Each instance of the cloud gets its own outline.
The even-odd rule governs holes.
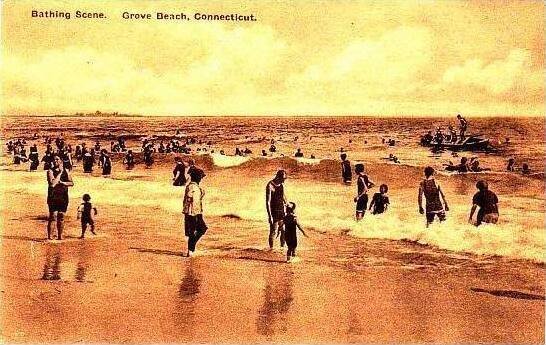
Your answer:
[[[530,51],[522,49],[512,49],[504,59],[496,60],[488,64],[481,59],[472,59],[467,61],[461,65],[453,66],[447,69],[444,74],[442,80],[446,87],[456,88],[459,87],[464,87],[470,90],[469,94],[477,92],[492,96],[497,99],[501,99],[511,101],[518,103],[525,102],[543,102],[544,94],[543,71],[533,70],[532,65],[532,56]]]
[[[194,38],[177,49],[170,49],[167,56],[164,51],[159,60],[147,64],[122,50],[106,49],[100,50],[86,46],[70,46],[58,49],[43,50],[31,57],[5,53],[1,68],[3,82],[3,107],[15,112],[22,111],[45,113],[51,112],[112,111],[131,113],[170,115],[177,114],[240,112],[245,101],[252,102],[255,97],[267,92],[268,79],[282,58],[286,46],[269,27],[255,27],[251,30],[243,28],[228,29],[224,26],[215,24],[194,28]],[[194,52],[199,50],[199,55],[188,59],[185,52],[190,49]]]

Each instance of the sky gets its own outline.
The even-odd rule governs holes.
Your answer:
[[[0,71],[2,83],[1,115],[43,115],[100,112],[168,116],[300,116],[315,115],[338,116],[356,115],[375,116],[453,116],[458,113],[471,116],[544,116],[544,3],[540,1],[458,1],[452,0],[388,1],[171,1],[45,1],[3,0],[2,5]],[[186,21],[123,20],[124,11],[135,13],[184,13],[193,19]],[[198,21],[193,18],[194,13],[220,14],[226,13],[255,14],[257,22]],[[71,18],[31,18],[32,10],[71,12]],[[74,19],[75,10],[105,13],[106,19]]]

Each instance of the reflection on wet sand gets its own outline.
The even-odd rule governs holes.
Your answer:
[[[267,336],[269,341],[271,336],[275,334],[280,329],[281,334],[287,331],[286,313],[288,312],[293,301],[293,274],[292,270],[285,267],[271,266],[265,276],[264,300],[262,306],[258,312],[258,316],[256,322],[258,334]],[[281,327],[275,327],[275,323],[279,323]]]
[[[87,247],[85,243],[81,243],[79,247],[78,254],[78,259],[74,276],[74,279],[78,282],[85,282],[85,280],[87,272],[88,265],[87,260]]]
[[[56,246],[46,246],[45,261],[43,269],[43,273],[41,279],[44,280],[61,280],[61,268],[60,270],[61,256],[60,249]]]
[[[197,299],[198,299],[201,287],[201,279],[193,261],[188,262],[179,286],[178,291],[174,305],[176,309],[173,314],[174,321],[178,328],[183,332],[184,336],[189,336],[190,338],[194,336],[195,313],[197,308],[196,303]]]
[[[179,290],[179,297],[182,301],[187,302],[192,302],[197,298],[200,291],[200,280],[198,275],[195,271],[193,266],[193,262],[190,261],[186,267],[185,273],[180,283]]]

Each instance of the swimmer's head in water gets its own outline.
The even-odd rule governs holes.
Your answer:
[[[427,178],[433,175],[435,171],[434,168],[433,168],[429,166],[424,169],[424,173]]]
[[[182,162],[182,158],[178,156],[177,155],[174,159],[176,163],[177,162],[178,164],[178,162]]]
[[[286,207],[287,212],[289,213],[293,213],[295,211],[296,205],[294,202],[288,202],[287,206]]]
[[[287,176],[287,174],[285,170],[278,170],[275,177],[275,180],[282,183],[283,182],[286,180]]]
[[[83,195],[82,199],[87,202],[91,200],[91,199],[90,195],[86,193],[86,194]]]
[[[341,159],[344,160],[348,157],[347,156],[345,153],[342,153],[340,156]]]
[[[481,191],[487,190],[488,188],[488,184],[487,182],[483,180],[479,180],[476,184],[476,188]]]
[[[364,172],[364,165],[360,163],[359,163],[355,165],[355,172],[358,173]]]
[[[380,187],[380,192],[383,193],[387,193],[388,191],[388,186],[386,184],[382,184]]]

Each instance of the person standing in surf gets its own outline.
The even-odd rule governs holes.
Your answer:
[[[74,185],[72,179],[68,170],[64,168],[62,159],[57,154],[53,158],[53,167],[47,171],[48,192],[47,199],[47,203],[49,211],[47,230],[47,234],[48,240],[52,239],[53,224],[56,220],[57,232],[57,239],[61,241],[64,224],[64,216],[67,210],[69,201],[68,188]]]
[[[347,159],[347,155],[343,152],[340,156],[341,160],[342,160],[341,164],[342,172],[342,177],[343,183],[347,184],[351,184],[352,178],[351,164],[349,160]]]
[[[285,207],[287,203],[284,191],[284,183],[287,177],[286,170],[278,170],[273,180],[269,181],[266,187],[266,207],[268,215],[268,220],[270,228],[268,241],[270,249],[272,249],[275,236],[280,235],[280,246],[284,248],[285,238],[283,220],[285,216]]]
[[[205,175],[201,169],[195,168],[189,173],[190,177],[190,182],[186,187],[183,202],[184,225],[185,229],[185,234],[188,238],[188,251],[187,256],[190,257],[194,254],[198,240],[203,236],[208,228],[203,219],[203,210],[202,201],[205,194],[204,190],[199,185],[202,179]]]
[[[441,223],[446,220],[446,213],[449,209],[445,196],[440,186],[435,180],[433,175],[435,171],[432,167],[426,167],[424,171],[425,179],[420,183],[418,197],[419,212],[422,214],[426,213],[426,223],[427,227],[433,222],[436,215]],[[425,210],[422,206],[423,196],[425,196],[426,202]],[[443,199],[443,206],[440,200],[440,196]]]
[[[188,179],[186,172],[186,165],[182,158],[178,156],[174,158],[175,162],[175,167],[173,170],[173,185],[176,186],[185,186]]]
[[[472,206],[469,217],[469,223],[479,226],[483,223],[489,223],[496,224],[499,218],[498,203],[498,199],[496,194],[488,189],[488,182],[481,180],[476,183],[476,187],[478,191],[473,197]],[[476,223],[474,224],[472,219],[477,207],[479,208],[477,215]]]
[[[356,202],[356,211],[355,216],[357,221],[362,219],[366,211],[368,203],[368,190],[375,185],[373,181],[370,180],[367,174],[365,174],[365,169],[363,164],[360,163],[355,165],[355,172],[357,176],[357,195],[354,199],[354,202]]]

